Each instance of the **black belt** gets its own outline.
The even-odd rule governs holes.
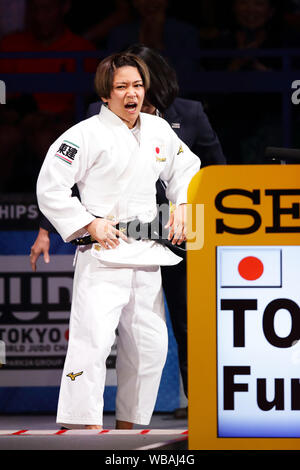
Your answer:
[[[170,248],[171,250],[185,252],[186,250],[185,243],[181,246],[177,245],[173,245],[169,239],[168,241],[168,230],[164,228],[158,216],[154,220],[148,223],[143,223],[138,220],[140,219],[135,219],[126,223],[121,222],[114,227],[123,232],[127,236],[133,238],[137,240],[146,240],[146,239],[155,241]],[[71,243],[78,246],[82,246],[91,244],[98,243],[97,240],[93,239],[91,235],[86,236],[82,237],[72,240]]]

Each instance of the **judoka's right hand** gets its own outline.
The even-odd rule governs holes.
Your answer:
[[[117,221],[113,221],[103,218],[96,218],[89,224],[85,227],[92,237],[105,249],[113,249],[117,247],[120,243],[119,238],[124,239],[122,240],[127,241],[127,237],[119,230],[114,227],[119,223]]]

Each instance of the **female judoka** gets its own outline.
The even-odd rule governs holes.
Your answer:
[[[167,226],[170,230],[169,237],[173,244],[181,244],[186,237],[185,212],[188,185],[200,166],[200,161],[178,138],[167,122],[159,117],[140,112],[149,82],[149,72],[144,62],[136,56],[126,53],[119,53],[108,57],[99,64],[95,78],[95,85],[99,96],[106,105],[101,107],[100,113],[73,126],[55,141],[48,151],[37,181],[37,195],[40,208],[66,242],[77,240],[79,245],[76,252],[69,343],[61,383],[57,416],[57,422],[69,428],[80,427],[101,429],[103,414],[103,396],[105,383],[106,361],[118,330],[116,371],[117,375],[116,428],[131,428],[134,423],[144,425],[149,424],[155,404],[162,371],[167,356],[167,337],[161,281],[160,266],[177,264],[182,259],[150,236],[136,236],[137,227],[150,227],[157,214],[156,197],[156,182],[159,177],[167,183],[167,196],[177,208],[171,215]],[[76,182],[81,198],[72,197],[71,189]],[[89,244],[81,244],[88,236]]]

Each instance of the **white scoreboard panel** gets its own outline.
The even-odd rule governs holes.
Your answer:
[[[300,269],[300,246],[216,246],[217,272],[217,418],[218,423],[217,430],[219,438],[241,437],[282,437],[300,437]]]

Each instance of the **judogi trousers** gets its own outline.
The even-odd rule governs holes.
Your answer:
[[[143,425],[149,424],[154,408],[162,372],[167,356],[168,339],[161,282],[160,266],[152,266],[132,268],[126,267],[102,267],[97,259],[91,257],[91,250],[85,248],[78,251],[74,277],[72,307],[71,311],[68,349],[62,376],[57,413],[57,422],[69,428],[103,424],[103,397],[106,374],[106,361],[115,340],[115,332],[118,327],[116,374],[117,372],[116,419]]]

